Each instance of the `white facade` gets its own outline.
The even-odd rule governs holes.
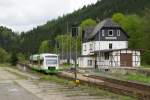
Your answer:
[[[94,51],[105,50],[109,50],[110,48],[109,49],[109,44],[112,44],[112,48],[110,49],[123,49],[128,48],[128,42],[126,41],[95,41],[94,44]]]
[[[109,50],[109,48],[110,50],[109,45],[112,44],[112,48],[110,49],[123,49],[128,48],[128,41],[95,41],[91,42],[87,42],[82,44],[82,55],[92,55],[93,53],[91,52],[102,50]]]
[[[94,65],[95,67],[95,57],[79,57],[78,61],[79,65],[80,68],[82,65],[82,68],[93,68]]]
[[[94,50],[94,42],[85,42],[87,43],[83,43],[82,46],[82,55],[92,55],[94,53],[92,53]]]
[[[120,49],[108,52],[101,52],[96,55],[96,57],[80,57],[79,60],[79,67],[86,68],[95,68],[96,66],[99,67],[104,67],[102,68],[107,67],[140,67],[141,63],[141,57],[140,50],[137,50],[123,49],[118,50]],[[126,56],[131,55],[130,57],[125,60],[121,60],[121,55],[124,54]],[[89,65],[88,61],[91,60],[92,60],[92,65],[89,66]],[[105,53],[109,53],[108,58]],[[131,65],[128,65],[128,63],[131,63]],[[128,60],[129,59],[131,60]]]

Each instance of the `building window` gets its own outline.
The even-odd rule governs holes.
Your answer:
[[[109,44],[109,49],[112,49],[112,43]]]
[[[104,52],[105,60],[109,60],[109,52],[106,52],[105,54]]]
[[[108,30],[108,36],[113,36],[113,30]]]
[[[102,30],[102,36],[104,36],[105,30]]]
[[[92,60],[88,60],[88,66],[92,66]]]
[[[84,51],[86,51],[86,45],[84,45]]]
[[[117,36],[120,36],[120,30],[117,30]]]
[[[90,51],[94,50],[93,49],[93,44],[90,44]]]

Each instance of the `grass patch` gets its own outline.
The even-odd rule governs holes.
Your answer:
[[[0,63],[0,67],[12,67],[11,64],[7,63]]]
[[[131,71],[123,70],[112,71],[114,70],[107,72],[100,72],[104,74],[101,74],[107,77],[108,75],[108,77],[122,80],[127,81],[134,81],[139,82],[144,84],[147,83],[145,84],[150,84],[150,76],[146,73],[148,72],[143,73],[145,72],[135,71],[129,70]],[[141,69],[140,69],[141,71],[143,70]],[[98,73],[97,71],[96,73]],[[100,73],[99,75],[101,75]]]
[[[142,68],[150,68],[150,65],[146,64],[142,64]]]
[[[132,81],[130,80],[134,81],[137,81],[150,84],[150,76],[147,76],[143,74],[137,73],[133,73],[131,74],[132,73],[122,76],[124,79]]]
[[[66,63],[64,64],[63,64],[59,66],[59,70],[64,70],[70,68],[71,65]]]
[[[41,77],[40,80],[45,81],[50,81],[58,83],[64,85],[68,85],[66,86],[73,87],[77,85],[72,81],[66,80],[62,78],[60,78],[54,75],[45,75]]]

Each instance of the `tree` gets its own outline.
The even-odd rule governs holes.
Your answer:
[[[7,61],[8,59],[8,53],[2,48],[0,48],[0,63],[3,63]]]
[[[121,13],[115,13],[114,15],[113,13],[112,20],[114,21],[120,24],[121,24],[121,22],[125,17],[125,15]]]
[[[66,35],[58,35],[55,39],[58,44],[59,44],[59,48],[58,51],[59,49],[59,53],[62,49],[64,53],[67,53],[69,50],[71,46],[72,48],[70,49],[73,49],[74,45],[74,41],[73,37],[72,37],[68,34],[64,34]]]
[[[128,33],[129,37],[130,37],[128,41],[129,41],[129,48],[138,48],[141,46],[139,46],[141,42],[142,36],[140,29],[141,29],[140,27],[142,23],[141,18],[139,16],[135,15],[124,15],[120,13],[117,13],[112,16],[112,20],[116,22]]]
[[[96,24],[96,21],[90,18],[87,19],[83,21],[82,21],[80,25],[81,29],[84,29],[88,27],[92,27],[96,26],[97,22]]]
[[[24,54],[20,53],[17,54],[18,60],[20,62],[24,62],[25,61],[25,57]]]
[[[39,49],[39,53],[46,53],[50,52],[50,50],[49,41],[46,40],[42,42]]]
[[[150,10],[146,10],[145,13],[144,17],[142,19],[142,23],[140,27],[141,31],[142,35],[143,34],[141,42],[141,44],[140,44],[144,51],[143,55],[143,59],[142,59],[144,64],[150,64]]]
[[[16,52],[13,52],[11,55],[11,64],[12,66],[16,66],[18,62],[18,58]]]

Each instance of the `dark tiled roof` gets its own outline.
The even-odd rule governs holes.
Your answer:
[[[93,38],[101,28],[106,27],[116,27],[114,28],[119,27],[117,28],[121,27],[116,23],[112,21],[113,20],[109,18],[107,19],[106,19],[101,22],[95,27],[93,31],[89,36],[89,38]]]
[[[93,27],[89,27],[85,29],[84,39],[87,40],[85,39],[90,39],[94,37],[97,33],[98,31],[104,27],[112,28],[110,27],[116,28],[120,28],[120,27],[117,23],[113,22],[109,17],[108,19],[106,19],[99,23],[95,28]]]

